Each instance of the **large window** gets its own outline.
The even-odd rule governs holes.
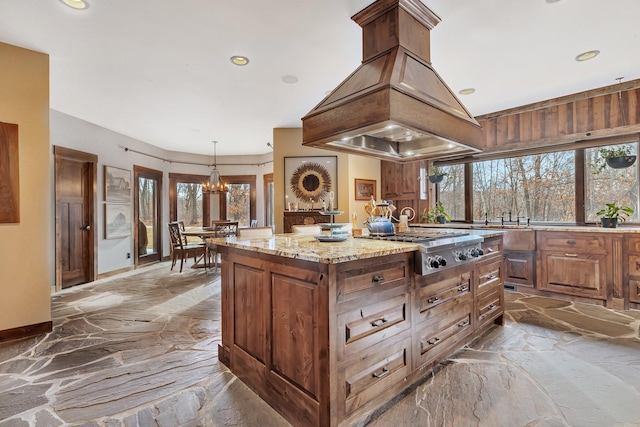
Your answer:
[[[469,200],[464,196],[473,200],[472,217],[468,219],[478,222],[488,221],[494,223],[511,218],[513,224],[519,216],[523,222],[527,219],[536,223],[592,223],[598,220],[595,213],[610,203],[631,207],[636,212],[628,221],[637,223],[640,219],[638,212],[640,200],[638,164],[628,168],[618,169],[607,167],[599,171],[596,165],[601,155],[599,147],[553,152],[475,162],[470,165],[472,189],[465,189],[464,165],[440,166],[449,176],[438,186],[438,200],[442,201],[453,220],[465,220],[465,205]],[[608,149],[628,145],[632,153],[638,153],[638,142],[607,146]]]
[[[501,218],[507,220],[510,216],[514,222],[517,217],[524,217],[537,222],[575,222],[575,155],[573,151],[563,151],[473,163],[473,221],[495,220]]]
[[[170,221],[183,221],[186,229],[207,226],[210,224],[209,202],[209,195],[202,192],[202,182],[206,181],[208,177],[204,176],[181,174],[170,174]]]
[[[442,202],[446,209],[452,220],[457,221],[464,221],[465,217],[465,206],[464,165],[456,165],[452,166],[444,166],[439,169],[446,174],[446,178],[439,185],[439,189],[438,200]]]
[[[635,212],[633,216],[628,219],[632,222],[638,222],[638,203],[639,199],[638,182],[638,167],[632,167],[621,169],[606,167],[601,170],[596,166],[600,155],[598,148],[585,149],[585,221],[594,223],[597,219],[595,213],[609,203],[631,207]],[[609,147],[630,146],[630,152],[637,153],[637,143],[632,143]]]
[[[256,219],[256,175],[248,176],[226,176],[222,178],[228,185],[229,190],[226,194],[222,211],[225,211],[225,219],[238,222],[238,227],[249,227],[252,219]]]

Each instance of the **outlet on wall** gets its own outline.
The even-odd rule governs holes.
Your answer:
[[[131,254],[129,251],[127,254],[127,259],[130,259],[131,258]]]

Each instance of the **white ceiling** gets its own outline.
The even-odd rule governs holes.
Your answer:
[[[50,54],[51,108],[165,149],[211,155],[213,150],[212,140],[217,140],[217,155],[267,153],[274,127],[300,127],[302,118],[359,65],[361,58],[361,28],[349,18],[373,0],[88,0],[89,8],[83,11],[72,10],[59,0],[0,0],[0,41]],[[432,64],[455,93],[464,88],[475,87],[475,94],[459,97],[472,114],[478,115],[617,83],[617,76],[627,81],[640,78],[639,0],[562,0],[551,3],[546,0],[423,0],[443,21],[431,32]],[[573,58],[580,53],[595,49],[602,51],[594,60],[579,63]],[[229,61],[232,54],[249,56],[250,64],[240,68]],[[284,84],[281,77],[292,74],[300,80],[297,84]]]

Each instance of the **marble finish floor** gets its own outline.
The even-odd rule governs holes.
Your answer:
[[[0,427],[106,426],[110,427],[283,426],[290,425],[217,361],[217,344],[220,339],[220,293],[218,273],[186,268],[183,273],[171,272],[167,263],[163,263],[67,290],[52,296],[53,332],[45,336],[0,343]],[[388,406],[387,410],[371,420],[362,420],[358,425],[384,426],[467,427],[568,426],[621,427],[640,426],[640,312],[615,312],[594,306],[571,303],[507,292],[505,326],[497,327],[450,358],[436,369],[436,374]]]

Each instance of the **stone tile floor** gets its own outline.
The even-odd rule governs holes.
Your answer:
[[[52,296],[53,332],[45,336],[0,343],[0,427],[105,426],[111,427],[290,426],[217,361],[217,344],[220,339],[220,295],[219,274],[186,268],[183,273],[171,272],[167,263],[163,263],[60,292]],[[438,367],[435,374],[372,420],[362,420],[359,425],[385,426],[465,427],[568,426],[621,427],[640,426],[640,312],[617,312],[590,305],[576,304],[508,292],[505,326],[493,329]]]

